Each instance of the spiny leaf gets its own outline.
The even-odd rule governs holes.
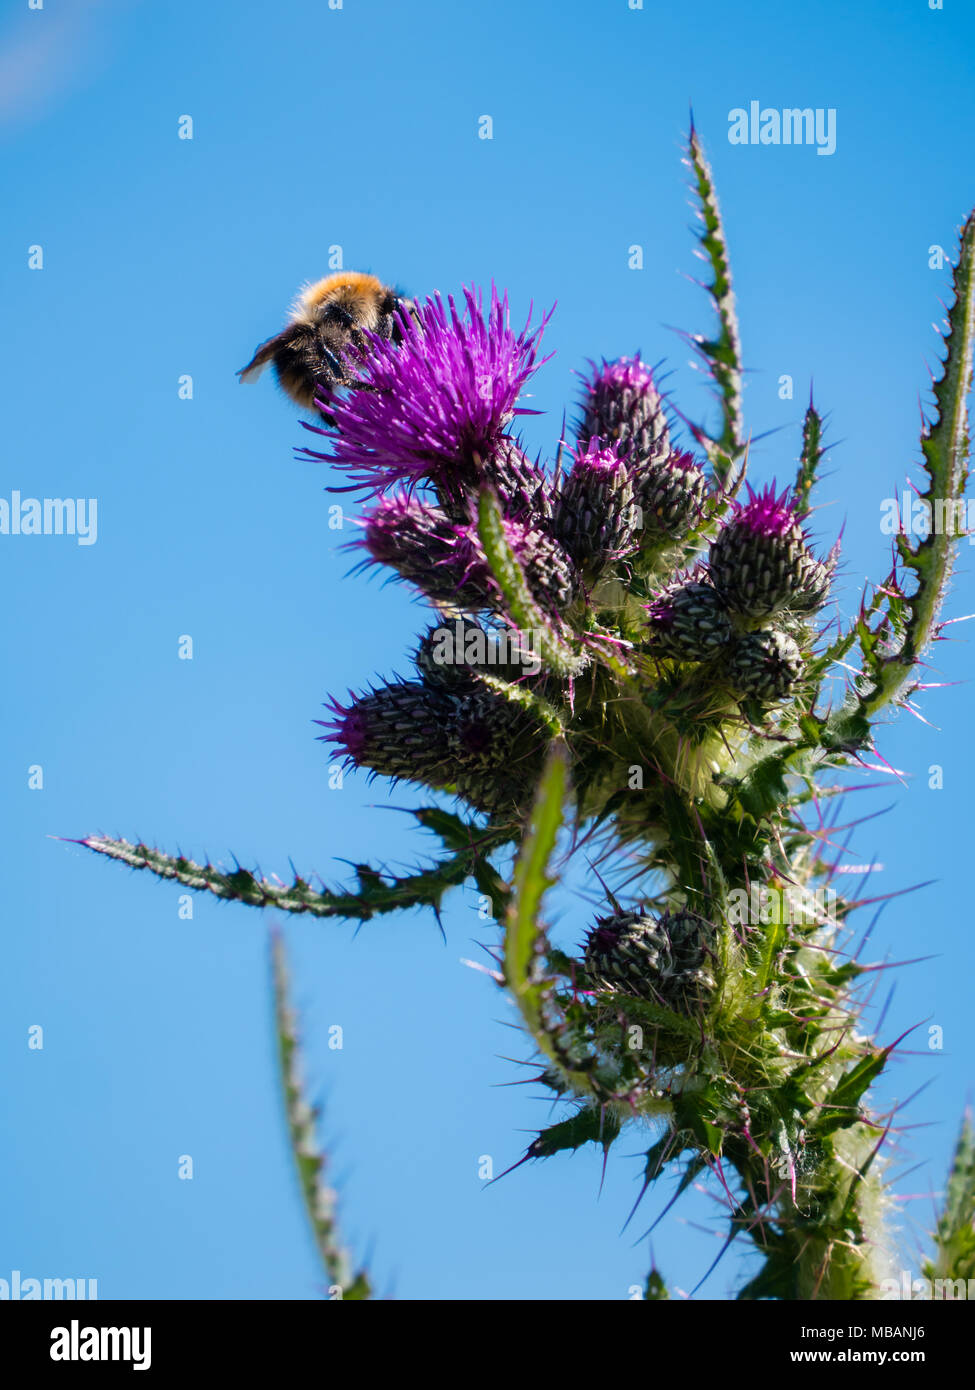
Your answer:
[[[339,1290],[342,1301],[370,1299],[373,1293],[365,1270],[353,1272],[348,1255],[341,1243],[336,1210],[336,1193],[323,1180],[327,1159],[316,1143],[317,1110],[305,1100],[295,1016],[289,1000],[288,975],[283,940],[279,932],[271,932],[271,965],[274,1011],[281,1081],[290,1143],[298,1174],[303,1199],[318,1251],[332,1289]]]
[[[803,510],[808,508],[810,492],[817,478],[819,465],[825,452],[822,441],[823,429],[823,419],[810,400],[804,419],[803,430],[803,443],[794,490],[794,494],[798,507]]]
[[[467,850],[470,855],[469,876],[473,877],[481,893],[490,900],[494,917],[499,920],[506,909],[511,889],[489,860],[488,853],[509,843],[515,836],[515,828],[510,826],[490,826],[482,830],[457,816],[440,808],[421,808],[413,813],[419,822],[439,835],[446,848],[458,851]]]
[[[934,509],[930,533],[913,545],[905,535],[897,537],[901,564],[916,575],[917,587],[913,596],[893,592],[886,607],[887,631],[878,634],[895,640],[880,661],[874,661],[869,688],[862,692],[861,707],[870,716],[899,696],[936,631],[937,618],[950,576],[954,546],[960,537],[956,511],[963,498],[968,472],[969,451],[968,396],[971,388],[975,331],[975,212],[971,213],[962,231],[959,253],[953,274],[954,303],[949,311],[945,340],[947,350],[940,379],[934,385],[935,413],[922,434],[921,444],[928,487],[920,496]]]
[[[732,490],[738,480],[738,461],[744,450],[744,429],[742,409],[742,371],[740,337],[726,240],[711,171],[692,121],[689,139],[687,160],[694,177],[694,189],[700,206],[698,215],[702,224],[699,240],[713,273],[712,283],[706,287],[718,315],[719,331],[713,340],[697,334],[692,340],[699,354],[707,365],[717,385],[722,411],[722,429],[719,435],[711,436],[700,430],[697,435],[708,453],[717,481]]]
[[[591,1105],[587,1105],[565,1120],[552,1125],[541,1132],[528,1148],[528,1156],[535,1158],[545,1158],[566,1150],[574,1151],[589,1143],[599,1143],[607,1150],[620,1132],[620,1119],[610,1110]]]
[[[398,879],[367,865],[357,866],[358,890],[316,890],[297,874],[291,884],[275,883],[238,866],[232,873],[209,863],[199,864],[182,856],[169,856],[148,845],[93,835],[78,842],[95,852],[197,891],[207,891],[220,898],[259,908],[269,907],[292,913],[309,913],[318,917],[365,921],[383,913],[421,906],[438,907],[446,890],[463,882],[483,861],[476,848],[461,850],[434,867]]]
[[[852,1125],[862,1118],[859,1108],[860,1099],[882,1070],[888,1057],[888,1049],[871,1050],[842,1077],[828,1097],[824,1100],[815,1120],[815,1131],[821,1136]]]

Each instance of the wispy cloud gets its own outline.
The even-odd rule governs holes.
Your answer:
[[[120,8],[116,0],[72,0],[70,6],[53,6],[30,11],[25,4],[20,15],[6,24],[0,34],[0,127],[9,128],[39,118],[102,70],[110,53],[112,12]]]

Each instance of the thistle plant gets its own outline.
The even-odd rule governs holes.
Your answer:
[[[746,479],[749,448],[741,400],[742,358],[725,238],[708,164],[692,129],[687,152],[717,331],[689,339],[714,382],[719,425],[688,424],[639,356],[591,365],[572,436],[559,441],[554,466],[529,458],[518,427],[550,317],[513,329],[506,294],[465,289],[462,302],[436,294],[401,314],[398,333],[349,346],[345,390],[322,392],[315,441],[302,454],[329,462],[333,487],[359,493],[366,510],[354,555],[405,583],[433,612],[409,642],[415,674],[329,704],[321,738],[352,768],[441,795],[411,813],[444,847],[437,861],[403,877],[363,865],[350,888],[319,888],[297,875],[289,884],[168,855],[145,844],[92,836],[82,842],[100,854],[241,904],[359,921],[421,904],[437,911],[445,894],[471,877],[491,903],[500,933],[494,979],[514,999],[544,1086],[565,1112],[531,1142],[521,1161],[649,1133],[640,1197],[665,1173],[680,1173],[678,1193],[711,1172],[726,1202],[726,1236],[753,1246],[756,1266],[739,1298],[863,1300],[879,1296],[896,1260],[885,1147],[893,1122],[872,1108],[869,1092],[895,1048],[869,1036],[863,986],[871,967],[852,947],[854,900],[837,890],[821,804],[848,788],[847,774],[876,756],[874,728],[885,709],[915,707],[929,645],[939,639],[968,465],[967,404],[975,329],[975,214],[963,225],[933,407],[922,429],[922,495],[950,521],[921,539],[897,535],[891,570],[844,623],[831,596],[840,550],[812,537],[810,503],[825,450],[822,409],[810,399],[794,477]],[[972,1140],[965,1129],[930,1267],[971,1266]],[[591,920],[580,916],[575,955],[555,946],[546,923],[546,895],[554,880],[579,867],[606,902]],[[325,1223],[323,1239],[330,1275],[339,1267]],[[655,1269],[646,1296],[667,1296]]]

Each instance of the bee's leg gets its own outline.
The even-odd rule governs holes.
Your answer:
[[[322,363],[335,381],[345,381],[347,374],[346,367],[339,356],[322,343],[321,353]]]

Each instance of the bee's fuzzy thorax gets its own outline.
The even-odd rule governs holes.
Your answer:
[[[340,303],[360,318],[373,316],[374,308],[386,294],[386,288],[376,276],[362,272],[340,271],[302,288],[295,300],[291,313],[291,321],[297,323],[313,323],[322,304],[328,301]]]

